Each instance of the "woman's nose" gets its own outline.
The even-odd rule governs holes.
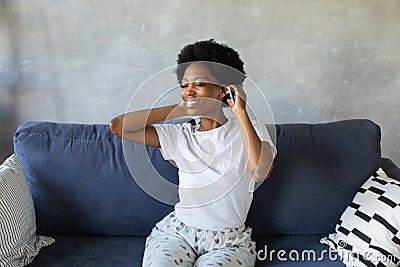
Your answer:
[[[193,91],[194,87],[194,83],[189,83],[187,88],[186,93],[188,95],[193,95],[194,93],[194,89]]]

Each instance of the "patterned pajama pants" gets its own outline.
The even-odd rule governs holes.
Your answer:
[[[176,218],[175,212],[172,212],[155,225],[151,233],[146,240],[143,261],[143,266],[158,266],[169,267],[174,266],[195,267],[205,266],[254,267],[256,259],[256,243],[251,240],[251,228],[243,226],[239,228],[228,228],[217,231],[197,229],[187,226]]]

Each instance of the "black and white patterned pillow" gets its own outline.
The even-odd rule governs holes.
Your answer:
[[[53,238],[36,235],[36,226],[34,206],[31,194],[21,164],[14,153],[0,166],[0,267],[9,267],[24,266],[30,263],[38,253],[42,247],[50,245],[54,242]]]
[[[336,232],[328,235],[320,240],[321,244],[326,244],[337,251],[343,262],[348,266],[356,267],[361,266],[388,266],[393,267],[400,266],[400,182],[388,177],[384,171],[380,168],[377,172],[370,177],[362,186],[355,196],[352,202],[342,215],[336,227]]]

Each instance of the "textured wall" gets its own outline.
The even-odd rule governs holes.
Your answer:
[[[314,0],[244,1],[213,0],[203,1],[148,1],[130,0],[102,1],[0,0],[0,144],[0,155],[2,159],[12,151],[11,142],[12,134],[19,123],[28,120],[49,120],[63,122],[106,123],[114,116],[125,111],[134,91],[151,75],[175,63],[177,53],[184,44],[202,39],[214,38],[230,45],[238,50],[245,62],[245,67],[250,78],[259,86],[268,99],[276,122],[321,122],[353,118],[368,118],[381,125],[383,154],[400,164],[400,50],[400,0],[349,0],[327,1]]]

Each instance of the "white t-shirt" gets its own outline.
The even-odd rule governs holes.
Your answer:
[[[243,226],[252,201],[255,182],[247,168],[246,159],[240,127],[236,118],[229,118],[225,124],[217,128],[207,131],[198,131],[198,126],[189,123],[177,124],[162,124],[154,125],[160,140],[161,152],[164,158],[173,162],[179,169],[179,202],[175,206],[176,217],[187,225],[196,228],[211,230],[218,230],[226,228],[237,228]],[[255,120],[251,120],[260,140],[269,142],[274,158],[277,152],[264,124]]]

